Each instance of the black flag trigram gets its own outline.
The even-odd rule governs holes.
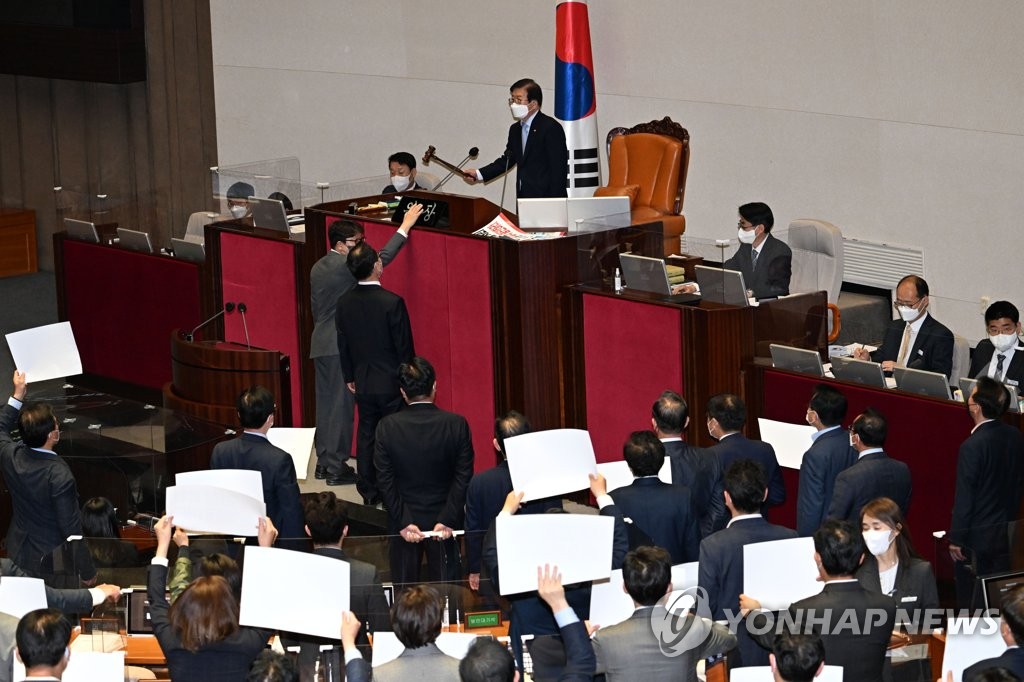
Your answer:
[[[594,148],[584,148],[572,150],[571,154],[569,174],[567,181],[567,188],[576,188],[595,187],[599,186],[599,172],[598,149]]]

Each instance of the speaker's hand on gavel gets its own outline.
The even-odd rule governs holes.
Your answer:
[[[477,177],[477,170],[472,168],[463,169],[462,175],[464,181],[468,184],[473,185],[478,182]]]

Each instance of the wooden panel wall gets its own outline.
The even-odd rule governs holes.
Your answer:
[[[190,212],[210,209],[209,167],[216,164],[216,135],[209,0],[154,0],[144,3],[148,77],[145,82],[119,85],[0,75],[0,208],[31,208],[36,210],[40,269],[53,270],[51,234],[62,229],[63,217],[84,218],[150,232],[154,247],[169,246],[171,236],[182,236]]]

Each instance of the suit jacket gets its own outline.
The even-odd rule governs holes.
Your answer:
[[[419,403],[407,406],[399,412],[387,416],[378,424],[374,456],[379,488],[388,512],[389,532],[396,533],[410,524],[415,524],[423,531],[432,530],[437,522],[454,529],[462,528],[466,492],[473,470],[474,455],[468,422],[462,416],[442,410],[431,403]]]
[[[895,600],[899,612],[897,621],[917,623],[918,628],[922,627],[921,613],[927,609],[938,609],[940,605],[935,577],[930,563],[922,559],[914,558],[906,565],[898,563],[894,591],[890,596]],[[855,573],[855,577],[864,588],[874,593],[882,594],[877,558],[867,551],[864,561]]]
[[[756,298],[765,299],[788,295],[792,268],[792,251],[788,245],[769,234],[763,243],[759,252],[756,269],[752,263],[752,245],[741,243],[736,253],[723,264],[725,269],[738,270],[743,274],[744,282],[748,289],[752,289]]]
[[[979,341],[972,354],[969,376],[973,378],[977,378],[982,375],[987,376],[987,370],[996,351],[990,339],[986,338]],[[1014,353],[1008,366],[1004,365],[1002,381],[1018,387],[1018,393],[1024,386],[1024,346],[1019,345],[1014,349]]]
[[[357,394],[399,396],[399,389],[397,371],[400,364],[411,361],[415,354],[410,321],[404,301],[401,297],[377,285],[356,285],[338,300],[336,314],[337,341],[343,374],[347,380],[355,382]]]
[[[1024,649],[1015,647],[1008,649],[998,657],[983,660],[968,667],[964,672],[962,679],[968,682],[977,674],[987,669],[997,667],[1002,667],[1008,669],[1019,677],[1024,678]]]
[[[681,440],[664,441],[665,451],[669,457],[673,483],[687,486],[690,490],[694,508],[697,514],[699,531],[702,538],[723,527],[729,518],[724,503],[722,476],[722,467],[720,459],[705,449],[694,447]]]
[[[320,258],[310,270],[311,309],[314,325],[310,345],[310,358],[338,355],[337,330],[335,320],[339,298],[356,286],[356,280],[346,265],[346,257],[332,250]],[[397,254],[406,243],[406,238],[397,231],[379,253],[382,263],[386,266]]]
[[[67,614],[89,614],[93,609],[93,600],[92,595],[88,589],[56,589],[46,585],[44,587],[48,607],[60,610]],[[10,559],[0,557],[0,576],[29,577],[27,573],[14,564]]]
[[[903,462],[890,458],[885,452],[879,451],[862,456],[852,465],[841,472],[836,479],[831,503],[828,509],[828,517],[848,520],[856,526],[860,524],[860,511],[865,504],[879,497],[888,497],[899,505],[905,517],[908,512],[912,490],[911,474],[907,465]]]
[[[566,666],[558,678],[559,682],[589,682],[593,680],[596,663],[595,652],[585,625],[581,620],[560,628],[560,634],[564,646],[566,658]]]
[[[684,616],[668,614],[663,606],[638,607],[629,619],[621,623],[600,629],[592,640],[597,660],[597,674],[603,673],[607,682],[619,680],[643,680],[647,682],[697,682],[696,665],[699,660],[729,651],[736,646],[737,638],[723,625],[706,622],[710,627],[710,632],[700,645],[673,656],[666,655],[670,644],[693,626],[695,618],[691,613]],[[670,633],[663,645],[652,627],[652,622],[668,623],[671,618]]]
[[[80,505],[75,478],[68,464],[57,454],[31,449],[22,442],[15,442],[10,435],[18,420],[19,410],[7,403],[0,410],[0,470],[10,493],[12,516],[6,538],[6,554],[24,571],[36,577],[53,574],[52,553],[72,535],[82,535]],[[85,542],[76,542],[73,548],[76,572],[84,580],[90,580],[97,574]]]
[[[15,657],[14,651],[16,644],[16,631],[19,619],[7,614],[0,613],[0,682],[11,682],[13,678],[13,672],[12,668]]]
[[[531,124],[525,152],[522,146],[522,124],[517,122],[510,126],[505,152],[493,162],[479,169],[482,178],[487,181],[500,175],[513,167],[517,166],[517,198],[567,197],[568,155],[564,129],[558,121],[538,111]]]
[[[950,543],[984,554],[999,554],[1008,552],[1007,523],[1016,519],[1021,497],[1021,488],[1024,477],[1024,438],[1020,430],[999,420],[994,420],[979,425],[960,447],[957,462],[955,492],[949,536]]]
[[[921,326],[912,347],[906,356],[905,361],[908,368],[917,369],[945,374],[949,378],[952,372],[952,363],[954,340],[952,332],[928,314]],[[894,361],[898,359],[900,347],[907,323],[900,319],[892,321],[886,331],[882,345],[870,355],[875,362]]]
[[[700,537],[696,521],[696,515],[689,489],[682,485],[669,485],[654,477],[636,478],[631,485],[613,490],[610,494],[624,517],[629,518],[638,529],[647,534],[656,545],[667,550],[671,556],[673,565],[698,560]]]
[[[721,469],[724,473],[733,462],[742,459],[750,459],[760,464],[765,474],[768,485],[768,493],[763,510],[783,503],[786,498],[786,490],[785,485],[774,449],[770,444],[757,440],[751,440],[741,433],[736,432],[722,439],[707,450],[717,456],[721,465]]]
[[[214,447],[210,462],[210,469],[241,469],[261,472],[264,499],[268,516],[278,529],[282,541],[292,541],[281,546],[305,547],[305,524],[293,460],[288,453],[271,444],[267,438],[244,431],[240,437],[219,443]]]
[[[443,653],[433,642],[417,649],[405,649],[399,657],[381,666],[373,668],[372,675],[373,682],[407,682],[411,680],[459,680],[459,660]]]
[[[840,426],[822,433],[815,440],[804,456],[800,467],[797,512],[797,531],[802,536],[811,536],[826,518],[837,475],[857,461],[857,452],[849,444],[848,432]]]

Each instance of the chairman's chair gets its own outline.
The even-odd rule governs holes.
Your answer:
[[[608,184],[595,192],[595,196],[629,196],[633,224],[661,221],[663,225],[664,254],[668,255],[679,252],[681,235],[685,232],[685,218],[682,214],[684,194],[690,152],[688,131],[668,117],[658,120],[639,124],[630,128],[615,128],[609,131],[606,140],[609,167]]]
[[[839,336],[841,324],[838,301],[843,279],[843,242],[840,230],[831,223],[815,219],[799,219],[791,222],[788,231],[788,243],[793,252],[793,262],[790,293],[805,293],[823,290],[827,292],[829,316],[829,342],[835,341]]]

